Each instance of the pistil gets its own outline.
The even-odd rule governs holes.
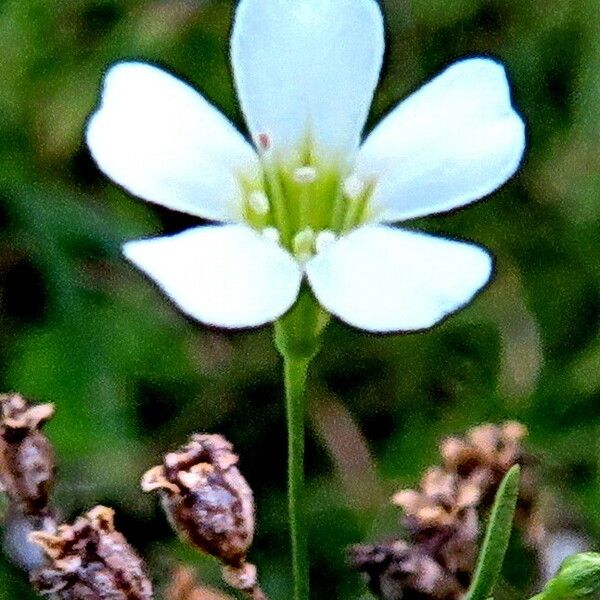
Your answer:
[[[257,145],[262,159],[264,179],[263,186],[258,185],[246,186],[246,212],[249,224],[263,234],[265,238],[281,245],[293,254],[299,262],[304,263],[317,253],[321,252],[341,235],[352,230],[365,220],[373,187],[372,182],[364,180],[355,173],[350,173],[340,165],[322,163],[315,152],[304,152],[291,161],[282,160],[264,140],[260,139]]]

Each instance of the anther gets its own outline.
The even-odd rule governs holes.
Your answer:
[[[342,187],[344,195],[351,200],[356,200],[364,193],[366,186],[364,181],[355,174],[352,174],[344,180]]]
[[[337,238],[336,234],[330,230],[323,230],[317,234],[315,242],[315,249],[317,253],[322,252],[326,248],[332,244]]]
[[[309,259],[314,254],[315,240],[315,231],[310,227],[306,227],[294,236],[292,245],[294,254],[298,260],[303,262]]]
[[[270,150],[271,146],[271,137],[266,133],[259,133],[257,136],[257,140],[259,148],[263,151],[267,151]]]
[[[261,234],[264,238],[276,244],[279,244],[281,236],[279,230],[274,227],[267,227],[262,230]]]
[[[296,169],[293,175],[294,179],[297,183],[306,184],[312,183],[316,180],[317,176],[317,171],[315,167],[309,166],[304,166]]]
[[[248,202],[252,210],[258,215],[263,216],[268,214],[270,207],[268,198],[264,192],[260,191],[254,191],[249,194],[248,198]]]

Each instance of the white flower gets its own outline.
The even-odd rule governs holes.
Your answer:
[[[454,64],[398,106],[360,144],[362,132],[379,74],[384,48],[383,18],[374,0],[241,0],[236,13],[231,52],[236,88],[254,145],[248,143],[229,121],[188,85],[159,69],[144,63],[122,63],[112,67],[106,76],[101,103],[88,124],[87,141],[95,159],[105,173],[137,197],[223,224],[193,228],[177,235],[126,243],[123,253],[155,281],[186,313],[203,322],[224,327],[258,326],[278,318],[294,304],[304,276],[321,304],[331,313],[359,328],[378,332],[427,328],[467,303],[489,279],[492,267],[490,255],[480,247],[389,226],[395,222],[454,209],[488,195],[516,171],[524,150],[524,124],[512,106],[504,67],[488,58],[471,58]]]

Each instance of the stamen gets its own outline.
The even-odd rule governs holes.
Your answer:
[[[315,244],[315,231],[310,227],[306,227],[294,236],[292,246],[293,252],[297,259],[303,262],[307,260],[313,255]]]
[[[306,184],[312,183],[316,180],[317,176],[317,168],[310,166],[305,166],[297,168],[294,172],[294,179],[297,183]]]
[[[317,234],[315,244],[315,249],[317,253],[319,253],[332,244],[337,238],[336,234],[330,230],[323,230]]]
[[[352,174],[344,180],[342,187],[344,195],[351,200],[357,200],[364,192],[366,188],[365,182],[355,174]]]
[[[258,215],[263,216],[269,214],[270,207],[269,200],[265,193],[261,191],[254,191],[249,194],[248,198],[248,202],[252,210]]]
[[[276,244],[280,243],[281,236],[279,231],[274,227],[267,227],[262,230],[261,234],[262,234],[263,238]]]

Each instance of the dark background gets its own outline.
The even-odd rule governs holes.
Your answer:
[[[131,199],[98,172],[81,141],[85,120],[96,101],[103,70],[116,59],[135,58],[160,63],[192,83],[243,128],[227,61],[232,4],[224,1],[13,0],[0,3],[0,390],[17,390],[37,400],[56,402],[58,413],[48,430],[57,447],[61,468],[55,499],[69,518],[101,502],[118,509],[118,526],[147,557],[159,585],[176,559],[197,565],[204,580],[219,585],[214,563],[197,557],[174,538],[155,502],[139,491],[139,477],[166,450],[183,442],[191,431],[222,432],[235,443],[259,506],[259,528],[252,558],[261,567],[265,586],[275,600],[289,597],[285,486],[285,425],[279,360],[271,342],[271,329],[231,334],[206,328],[187,320],[119,255],[120,243],[133,237],[182,230],[195,220]],[[516,103],[528,123],[529,147],[521,172],[493,196],[458,213],[419,221],[418,227],[479,242],[492,250],[498,260],[495,281],[470,307],[430,332],[401,336],[370,336],[334,322],[326,332],[324,348],[312,369],[308,465],[314,598],[366,598],[360,578],[345,567],[344,547],[350,543],[397,533],[397,515],[387,499],[400,486],[415,483],[422,468],[437,461],[436,444],[440,437],[488,420],[519,419],[530,428],[530,448],[539,456],[545,494],[564,505],[564,514],[596,541],[600,536],[599,432],[600,428],[600,178],[597,166],[600,80],[600,4],[595,0],[536,2],[485,0],[386,0],[388,51],[370,123],[455,59],[475,54],[493,55],[507,64]],[[0,598],[30,598],[24,577],[4,560],[0,561]],[[524,592],[536,576],[530,561],[512,550],[510,577]]]

